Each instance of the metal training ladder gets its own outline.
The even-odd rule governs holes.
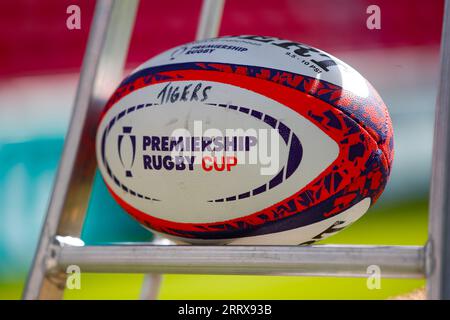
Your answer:
[[[270,246],[167,246],[155,244],[124,244],[108,246],[77,246],[84,220],[96,168],[95,155],[95,136],[97,120],[106,101],[122,78],[122,74],[137,10],[139,0],[98,0],[84,59],[71,121],[48,210],[33,263],[23,295],[23,299],[62,299],[66,282],[66,267],[77,264],[83,272],[146,273],[141,299],[156,299],[161,273],[226,274],[247,274],[367,277],[366,267],[373,264],[380,266],[384,277],[403,278],[426,278],[428,299],[450,299],[450,136],[450,1],[446,1],[444,17],[441,52],[441,74],[435,120],[429,223],[429,238],[426,246],[368,246],[364,245]],[[217,36],[225,0],[204,0],[197,32],[197,40]]]

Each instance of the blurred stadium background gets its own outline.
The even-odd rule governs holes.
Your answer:
[[[380,201],[359,222],[330,239],[326,243],[383,244],[425,244],[427,231],[427,195],[429,184],[435,98],[439,66],[439,51],[443,6],[443,0],[363,0],[359,1],[333,0],[318,1],[314,0],[227,0],[220,34],[259,34],[276,36],[306,43],[332,53],[354,67],[376,87],[388,106],[394,123],[396,152],[391,180]],[[95,3],[88,0],[18,0],[0,2],[0,191],[0,299],[19,299],[34,251],[47,205],[67,129],[81,64]],[[367,290],[366,279],[235,276],[209,276],[165,275],[160,295],[162,299],[232,298],[279,299],[337,299],[341,298],[384,299],[423,286],[424,280],[383,279],[381,290]],[[201,0],[141,1],[127,64],[130,69],[165,49],[193,40],[201,4]],[[130,219],[113,201],[97,174],[82,239],[91,244],[119,241],[148,241],[153,236]],[[82,289],[65,292],[67,299],[138,298],[143,275],[100,275],[82,274]],[[81,7],[81,30],[67,30],[66,25],[66,8],[73,3]],[[366,7],[376,3],[381,9],[381,30],[367,30],[366,25]]]

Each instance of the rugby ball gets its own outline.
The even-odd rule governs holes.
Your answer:
[[[393,158],[393,130],[387,108],[373,87],[353,68],[326,52],[301,43],[265,36],[244,35],[223,37],[194,42],[171,49],[147,61],[125,78],[108,101],[101,115],[96,140],[96,152],[99,169],[112,196],[129,214],[147,228],[181,243],[212,244],[310,244],[343,229],[362,216],[381,194],[389,177]]]

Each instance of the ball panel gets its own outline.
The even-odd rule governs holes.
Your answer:
[[[244,35],[240,36],[228,36],[191,42],[166,51],[149,60],[137,68],[133,73],[150,67],[167,65],[205,62],[221,64],[249,65],[301,74],[309,77],[316,78],[346,89],[362,97],[367,97],[369,88],[361,75],[349,65],[328,53],[305,44],[268,36]]]
[[[133,91],[153,83],[158,83],[164,81],[174,80],[184,75],[178,75],[179,72],[186,73],[187,71],[204,70],[215,71],[267,80],[288,87],[293,88],[325,102],[342,111],[370,133],[383,152],[387,160],[388,169],[390,170],[393,159],[393,132],[392,123],[387,108],[374,88],[367,82],[369,93],[366,97],[361,97],[351,91],[345,89],[328,82],[311,77],[290,72],[255,66],[247,66],[232,64],[201,62],[158,66],[140,70],[126,78],[115,92],[105,107],[105,112],[115,103],[124,96]]]
[[[338,92],[339,101],[334,101],[335,106],[348,114],[369,132],[374,138],[387,158],[390,169],[393,158],[393,133],[391,121],[386,107],[374,88],[353,68],[339,59],[328,53],[305,44],[270,36],[250,35],[242,35],[238,36],[228,36],[192,42],[166,51],[149,60],[136,69],[136,73],[153,66],[169,66],[207,62],[211,65],[215,64],[219,66],[224,65],[247,66],[254,66],[268,70],[276,70],[290,74],[300,74],[307,78],[320,80],[329,85],[325,88],[320,88],[322,98],[328,99],[327,92],[340,91],[342,87],[346,92]],[[284,80],[275,78],[269,79],[273,81]],[[283,84],[292,86],[292,82]],[[328,95],[336,97],[335,93]]]
[[[294,244],[303,245],[309,245],[321,240],[323,240],[347,227],[364,215],[370,206],[371,202],[370,198],[366,198],[337,215],[329,219],[321,221],[308,225],[288,230],[265,235],[252,236],[230,239],[213,239],[215,240],[184,238],[171,235],[163,234],[156,232],[159,236],[169,238],[177,244],[199,244],[206,245],[210,244],[231,245],[290,245]]]
[[[117,90],[122,93],[117,96],[115,102],[126,93],[148,84],[166,81],[196,79],[219,81],[243,87],[267,96],[289,107],[309,119],[340,144],[341,150],[339,158],[313,182],[298,193],[287,199],[267,209],[241,219],[206,225],[174,224],[168,221],[155,220],[143,212],[139,212],[122,203],[132,215],[142,223],[155,230],[183,237],[210,239],[230,238],[283,231],[295,227],[295,223],[311,223],[311,220],[287,217],[301,217],[306,209],[314,209],[311,214],[318,221],[326,219],[343,211],[360,200],[366,195],[370,193],[370,185],[354,184],[355,178],[360,176],[366,168],[370,166],[370,159],[375,157],[382,158],[384,154],[372,155],[378,151],[378,146],[369,133],[360,126],[351,118],[336,108],[301,91],[277,84],[260,77],[256,77],[250,82],[243,72],[225,73],[220,71],[194,70],[167,71],[160,74],[147,74],[135,77],[133,81],[124,81],[124,88]],[[319,80],[315,80],[314,90],[316,92],[324,88]],[[344,188],[351,185],[353,189],[349,194]],[[387,171],[380,170],[380,175],[386,175]],[[266,70],[261,70],[261,74],[267,74]],[[308,80],[297,79],[298,83]],[[262,228],[262,224],[270,227]],[[147,77],[145,82],[142,77]],[[310,102],[305,104],[305,99]],[[386,165],[386,161],[380,163]]]
[[[155,217],[176,222],[200,223],[207,222],[218,222],[248,215],[261,210],[292,195],[313,180],[335,160],[339,152],[338,144],[308,119],[289,108],[267,97],[240,87],[219,82],[205,81],[179,80],[155,84],[142,88],[124,97],[106,114],[99,127],[99,133],[102,137],[97,149],[106,151],[99,154],[99,168],[110,187],[128,203],[132,203],[134,207]],[[199,163],[194,165],[193,170],[149,170],[143,166],[142,159],[150,154],[161,154],[165,157],[172,153],[164,152],[144,151],[142,137],[155,136],[170,136],[179,128],[186,129],[197,137],[201,131],[206,136],[211,127],[225,133],[228,129],[240,129],[258,137],[257,131],[272,130],[271,135],[278,140],[279,157],[273,160],[273,171],[262,174],[261,170],[268,168],[261,163],[247,164],[246,155],[241,158],[245,163],[239,164],[227,173],[201,170]],[[195,86],[210,87],[207,101],[202,102],[150,104],[164,87],[174,88],[197,87]],[[126,176],[122,159],[123,145],[129,142],[130,134],[135,141],[133,150],[137,163],[131,170],[133,177]],[[121,149],[117,147],[118,140],[126,135],[121,131],[124,125],[129,129]],[[194,121],[201,121],[202,126],[194,126]],[[142,196],[149,197],[157,201],[146,201]],[[260,140],[259,146],[264,146],[265,142]],[[198,159],[203,155],[196,155]]]
[[[347,227],[364,215],[370,206],[371,202],[370,198],[366,198],[331,218],[314,223],[305,226],[265,235],[253,236],[233,239],[227,244],[234,245],[288,245],[292,244],[309,245],[321,240],[325,239],[334,234]]]

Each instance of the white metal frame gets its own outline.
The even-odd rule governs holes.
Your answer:
[[[449,1],[446,1],[441,52],[441,77],[439,95],[437,102],[435,133],[433,152],[433,168],[430,198],[430,213],[429,240],[426,246],[358,246],[352,245],[282,246],[169,246],[154,244],[123,244],[111,246],[75,246],[71,237],[79,238],[84,219],[96,166],[94,145],[97,119],[106,100],[120,81],[138,6],[138,0],[98,0],[85,55],[73,113],[49,207],[34,260],[23,295],[23,299],[62,299],[66,278],[65,268],[70,265],[78,265],[83,272],[109,272],[146,273],[141,299],[156,299],[161,273],[229,274],[265,274],[366,277],[366,267],[373,264],[380,266],[384,277],[405,278],[427,277],[428,299],[450,299],[450,206],[448,194],[450,190],[450,15]],[[197,32],[197,40],[217,36],[225,0],[204,0]]]

